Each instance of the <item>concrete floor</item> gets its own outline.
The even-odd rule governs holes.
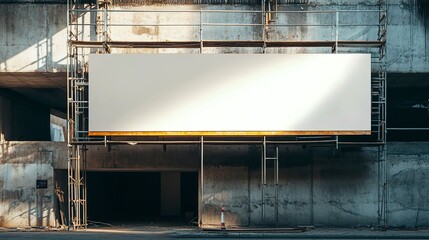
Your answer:
[[[101,239],[105,240],[116,239],[187,239],[189,238],[196,239],[220,238],[225,239],[247,238],[245,239],[290,239],[429,239],[429,229],[415,231],[407,230],[374,231],[369,229],[315,229],[302,232],[270,232],[232,231],[202,231],[196,228],[184,227],[175,227],[141,226],[130,228],[106,227],[94,229],[89,229],[85,231],[40,230],[38,229],[0,229],[0,240],[6,240],[11,239],[15,240],[38,239],[50,240],[87,239]]]

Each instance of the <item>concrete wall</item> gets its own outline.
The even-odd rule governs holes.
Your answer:
[[[378,151],[376,147],[346,147],[336,150],[332,147],[300,146],[280,146],[279,192],[279,224],[283,226],[313,225],[318,226],[339,226],[343,227],[377,225],[378,187]],[[224,206],[226,210],[226,222],[228,226],[269,225],[274,223],[274,203],[271,199],[266,206],[266,220],[262,222],[262,211],[260,177],[260,146],[230,146],[206,145],[204,152],[205,157],[204,172],[204,194],[203,223],[208,226],[219,224],[220,210]],[[429,203],[427,199],[429,179],[427,172],[429,165],[429,144],[424,142],[417,143],[389,143],[387,164],[389,193],[388,202],[388,224],[394,227],[411,227],[428,226],[429,214]],[[90,169],[101,171],[130,170],[153,171],[177,170],[184,171],[199,171],[199,147],[194,145],[180,146],[157,146],[139,145],[133,146],[123,145],[110,148],[89,146],[88,163]],[[269,168],[268,179],[273,178]],[[273,191],[274,187],[267,190]]]
[[[329,226],[342,226],[377,225],[377,149],[366,148],[362,149],[342,149],[336,152],[333,148],[319,147],[308,147],[304,150],[302,146],[281,146],[279,150],[280,162],[279,177],[278,222],[280,226],[297,226],[304,225]],[[275,199],[268,199],[265,208],[265,221],[262,217],[263,212],[260,181],[261,173],[259,159],[253,158],[250,163],[244,163],[240,166],[222,166],[219,158],[211,158],[211,154],[206,154],[205,193],[204,223],[208,225],[218,224],[221,206],[226,208],[227,225],[275,225]],[[275,189],[273,185],[273,168],[268,168],[268,184],[267,191],[268,197],[275,196]],[[256,158],[260,155],[256,154]]]
[[[114,170],[117,168],[147,171],[158,171],[162,170],[181,171],[196,170],[198,169],[199,149],[195,146],[161,145],[138,145],[134,146],[126,145],[115,145],[107,147],[99,146],[88,146],[89,150],[87,154],[87,170]],[[66,163],[58,163],[57,168],[67,169]]]
[[[57,72],[66,70],[66,54],[67,50],[66,31],[66,5],[56,4],[0,4],[0,32],[2,32],[2,37],[0,37],[0,71],[5,72],[32,72],[36,71],[45,72]]]
[[[428,14],[429,9],[419,9],[419,2],[423,2],[424,0],[394,0],[389,2],[389,6],[388,33],[387,37],[388,41],[387,49],[388,63],[388,70],[392,72],[429,72],[429,36],[428,31],[429,27]],[[421,11],[426,12],[424,17],[420,15]]]
[[[0,71],[17,72],[48,71],[46,72],[66,71],[66,4],[0,4],[0,30],[5,37],[0,38]],[[397,0],[389,1],[388,60],[389,72],[428,72],[428,37],[426,33],[427,26],[424,20],[418,13],[418,6],[416,1],[406,1]],[[153,27],[135,26],[133,27],[112,27],[110,34],[113,40],[159,41],[172,40],[199,40],[199,27]],[[191,13],[136,13],[124,15],[120,13],[112,13],[111,18],[111,23],[128,23],[151,24],[164,23],[191,24],[199,22],[199,13]],[[267,41],[304,40],[333,40],[335,31],[331,26],[321,27],[267,27]],[[297,4],[281,5],[278,10],[347,10],[358,9],[362,10],[378,9],[377,1],[326,1],[312,2],[308,4]],[[263,37],[260,27],[251,26],[243,27],[213,27],[205,26],[203,33],[203,39],[248,40],[259,40]],[[118,5],[114,9],[138,9],[163,10],[167,9],[184,10],[217,9],[246,10],[258,10],[260,5],[148,5],[144,6]],[[334,24],[335,16],[331,14],[278,14],[278,23],[301,24]],[[234,14],[208,13],[203,16],[203,22],[214,23],[260,23],[261,17],[257,14]],[[348,27],[340,27],[340,39],[347,40],[376,40],[378,27]],[[377,23],[378,14],[364,13],[341,13],[340,18],[340,24]],[[226,48],[208,48],[203,51],[209,53],[228,53],[261,52],[261,49]],[[142,50],[130,49],[114,50],[114,52],[126,52],[130,53],[143,52],[147,53],[170,52],[197,52],[197,50],[173,49],[148,49]],[[331,52],[328,48],[316,49],[290,48],[288,49],[269,49],[268,52],[280,53]],[[85,36],[86,40],[96,40],[95,27],[85,27],[81,32],[81,36]],[[87,23],[94,22],[95,14],[84,14],[79,17],[79,21]],[[362,49],[342,49],[339,51],[362,51]]]
[[[429,191],[429,145],[424,143],[415,143],[413,144],[392,144],[389,147],[388,163],[389,175],[389,205],[388,207],[389,211],[388,220],[391,225],[396,226],[405,226],[409,227],[416,226],[427,226],[429,222]]]
[[[60,144],[49,142],[2,142],[0,145],[0,226],[5,227],[51,226],[57,226],[54,207],[56,199],[54,192],[54,173],[53,162],[66,161],[67,154],[65,143]],[[46,189],[36,189],[36,180],[47,180],[48,185]]]
[[[280,146],[279,193],[279,225],[284,226],[313,225],[318,226],[373,226],[377,224],[378,178],[377,147],[343,147],[336,151],[333,147],[301,146],[288,146]],[[54,169],[66,169],[67,157],[67,149],[65,143],[51,142],[2,142],[0,152],[0,206],[1,226],[55,226],[59,220],[60,210],[65,214],[66,204],[58,205],[57,190],[67,193],[65,171],[55,171],[58,176],[54,176]],[[239,146],[205,145],[203,223],[208,226],[219,224],[220,208],[226,208],[226,222],[228,226],[268,225],[274,223],[274,203],[271,199],[266,206],[265,222],[262,218],[262,211],[260,177],[260,146]],[[417,227],[428,226],[429,218],[429,204],[427,200],[429,179],[428,175],[429,161],[429,142],[415,142],[413,143],[391,143],[387,144],[388,194],[388,224],[394,227]],[[87,163],[90,170],[105,171],[131,170],[136,171],[199,171],[199,147],[195,145],[175,146],[135,145],[108,146],[89,146]],[[36,179],[48,179],[48,189],[36,189]],[[273,176],[269,167],[267,177],[269,185]],[[274,188],[268,188],[272,196]]]
[[[342,148],[338,151],[321,148],[309,148],[305,150],[294,147],[280,147],[279,194],[279,225],[293,226],[302,225],[329,226],[373,226],[377,224],[378,180],[377,148]],[[214,158],[210,154],[206,154],[205,194],[204,199],[205,205],[203,222],[208,225],[219,224],[220,207],[226,207],[227,225],[264,225],[274,223],[274,202],[269,200],[266,209],[266,220],[262,222],[262,211],[260,183],[260,168],[253,166],[234,166],[237,164],[223,166]],[[427,226],[429,216],[427,199],[429,178],[426,170],[429,165],[429,145],[425,143],[390,143],[388,147],[388,185],[389,189],[388,206],[388,220],[389,226],[398,227],[412,227]]]

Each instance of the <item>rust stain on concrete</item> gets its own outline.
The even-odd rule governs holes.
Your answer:
[[[159,27],[151,26],[146,26],[148,27],[142,26],[133,26],[132,28],[132,32],[137,35],[142,35],[146,34],[147,35],[151,35],[155,36],[159,35]],[[139,24],[144,25],[145,23],[147,24],[151,24],[146,21],[143,21],[143,20],[142,16],[136,15],[134,15],[133,18],[133,24]],[[159,16],[157,16],[156,19],[156,24],[158,24],[159,20]]]

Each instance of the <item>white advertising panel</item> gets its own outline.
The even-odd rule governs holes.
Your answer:
[[[92,54],[89,58],[89,125],[90,135],[322,135],[346,135],[369,134],[371,127],[371,63],[369,54],[193,54]]]

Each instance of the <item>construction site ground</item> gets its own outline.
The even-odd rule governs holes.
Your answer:
[[[319,228],[311,227],[285,228],[228,228],[224,230],[214,227],[201,229],[194,226],[184,226],[164,224],[127,224],[126,223],[113,225],[97,224],[92,224],[88,229],[76,230],[69,230],[65,228],[0,228],[0,240],[5,240],[38,239],[55,240],[62,239],[66,240],[71,239],[101,239],[105,240],[116,239],[177,239],[207,239],[211,238],[234,239],[238,238],[257,239],[429,239],[429,229],[381,229],[368,226],[360,228]]]

